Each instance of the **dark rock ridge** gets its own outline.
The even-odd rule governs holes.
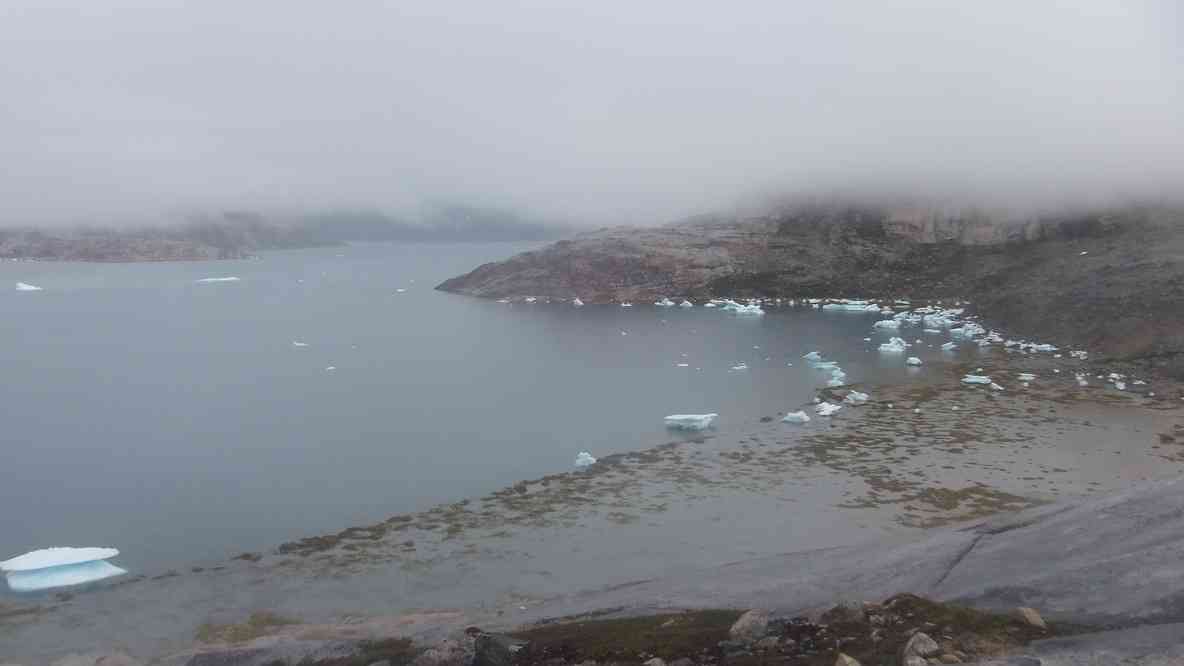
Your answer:
[[[990,324],[1024,336],[1079,347],[1119,359],[1138,359],[1181,376],[1184,368],[1184,209],[1146,207],[1010,221],[970,214],[950,218],[934,212],[867,208],[813,207],[755,218],[702,220],[651,229],[615,228],[593,232],[478,268],[438,285],[440,290],[489,298],[581,299],[588,303],[689,298],[696,302],[715,297],[858,297],[928,299],[963,298]]]

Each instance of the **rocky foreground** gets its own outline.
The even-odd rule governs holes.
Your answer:
[[[1136,208],[1006,222],[981,215],[945,216],[935,213],[855,207],[793,208],[762,217],[703,220],[649,229],[618,228],[594,232],[481,267],[438,285],[441,290],[489,298],[579,299],[587,303],[650,302],[665,297],[701,302],[712,297],[858,297],[926,299],[970,299],[973,310],[990,324],[1040,339],[1083,348],[1118,359],[1139,361],[1179,377],[1184,376],[1184,209]]]

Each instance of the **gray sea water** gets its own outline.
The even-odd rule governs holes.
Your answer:
[[[894,381],[908,375],[902,357],[874,351],[887,334],[871,332],[877,316],[779,307],[763,317],[742,317],[707,309],[498,303],[438,292],[432,286],[484,262],[509,256],[527,245],[379,245],[271,253],[250,261],[143,264],[0,263],[0,410],[0,558],[55,545],[119,547],[121,565],[147,575],[184,563],[274,547],[278,543],[490,491],[522,479],[571,469],[578,451],[598,456],[644,448],[670,440],[661,418],[673,412],[719,412],[719,437],[739,436],[752,424],[810,400],[829,375],[809,368],[799,356],[816,348],[843,366],[850,381]],[[927,336],[910,354],[934,358],[945,336]],[[16,291],[17,281],[41,286],[43,291]],[[229,276],[240,281],[201,283],[202,278]]]

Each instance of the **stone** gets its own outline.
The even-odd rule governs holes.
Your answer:
[[[902,666],[929,666],[927,659],[914,655],[903,658]]]
[[[528,643],[504,635],[487,633],[477,636],[475,643],[475,651],[473,666],[512,666],[516,654],[527,648]]]
[[[666,662],[660,658],[656,657],[644,662],[643,666],[666,666]]]
[[[1034,609],[1029,607],[1017,607],[1013,613],[1016,618],[1027,625],[1045,631],[1049,630],[1040,613]]]
[[[929,636],[922,632],[918,631],[911,636],[902,649],[901,654],[901,660],[904,661],[913,656],[925,658],[938,654],[941,650],[940,646]]]
[[[456,640],[446,639],[425,651],[412,662],[414,666],[464,666],[468,660],[467,651]]]
[[[735,641],[755,641],[765,636],[768,631],[770,616],[767,611],[754,609],[746,612],[733,624],[729,631],[729,636]]]
[[[939,662],[943,664],[953,664],[962,663],[962,659],[954,654],[950,653],[943,653],[938,658]]]
[[[760,639],[755,646],[757,650],[769,651],[777,649],[780,645],[779,639],[775,636],[767,636],[767,637]]]
[[[835,666],[861,666],[859,661],[845,654],[840,653],[835,662]]]

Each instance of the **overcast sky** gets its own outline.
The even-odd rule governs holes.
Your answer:
[[[312,0],[0,0],[0,224],[156,219],[183,211],[231,207],[276,210],[334,206],[405,207],[427,199],[452,196],[519,206],[599,224],[657,222],[730,204],[756,193],[872,188],[995,199],[1049,201],[1080,196],[1151,195],[1184,190],[1184,13],[1178,0],[992,0],[988,2],[593,0],[410,0],[329,2]]]

